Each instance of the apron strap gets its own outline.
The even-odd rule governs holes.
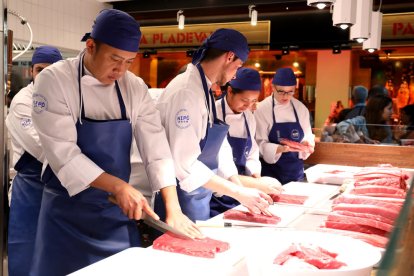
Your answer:
[[[85,114],[83,100],[81,88],[81,78],[85,75],[84,71],[83,60],[84,55],[81,55],[78,70],[78,89],[80,98],[81,114],[81,119],[86,119]],[[124,121],[125,120],[127,119],[126,114],[126,108],[122,97],[120,88],[118,82],[119,81],[115,81],[115,86],[119,103],[121,112],[121,117]]]

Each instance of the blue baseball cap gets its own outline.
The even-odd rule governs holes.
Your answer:
[[[122,11],[114,9],[106,9],[101,11],[96,18],[92,27],[92,32],[85,34],[81,41],[86,41],[90,37],[118,49],[131,52],[137,52],[139,48],[139,44],[141,37],[141,33],[139,23],[130,15]]]
[[[204,56],[207,49],[212,48],[218,49],[226,51],[230,51],[234,52],[237,57],[244,62],[247,60],[249,52],[250,51],[248,45],[246,37],[238,31],[233,29],[229,29],[221,28],[212,33],[194,53],[192,63],[196,64],[200,62]]]
[[[274,85],[283,86],[295,86],[296,84],[296,78],[292,69],[290,68],[281,68],[277,70],[273,78],[272,84],[273,83]]]
[[[32,59],[32,65],[43,63],[52,64],[63,59],[61,54],[59,50],[55,47],[49,46],[41,46],[36,48],[33,54]]]
[[[261,91],[261,80],[259,72],[257,70],[250,68],[241,68],[237,70],[235,78],[230,81],[229,83],[232,88],[234,88],[242,90],[248,90]]]

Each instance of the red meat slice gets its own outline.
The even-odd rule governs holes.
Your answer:
[[[333,211],[348,211],[358,213],[366,213],[370,214],[377,215],[394,220],[396,219],[398,215],[398,211],[374,205],[362,204],[355,204],[339,203],[341,204],[334,205],[332,208]]]
[[[243,221],[267,224],[276,224],[280,222],[281,218],[275,215],[273,216],[269,216],[261,214],[254,214],[247,212],[239,210],[230,209],[223,213],[223,218],[226,219]]]
[[[168,233],[166,233],[154,240],[152,248],[169,252],[178,253],[192,256],[208,258],[214,258],[217,253],[226,251],[230,248],[229,243],[209,238],[189,240],[178,238]]]
[[[391,197],[398,198],[404,198],[406,193],[403,189],[388,186],[368,185],[364,185],[366,186],[354,187],[351,191],[351,193],[354,194],[364,195],[375,196]]]
[[[343,230],[327,228],[319,228],[318,231],[333,233],[351,237],[368,243],[374,246],[382,248],[385,248],[388,242],[388,238],[381,236],[373,234],[367,234],[358,232]]]
[[[303,260],[308,263],[320,269],[337,269],[347,264],[340,262],[334,258],[336,258],[337,254],[317,246],[298,244],[293,244],[277,256],[274,261],[275,264],[283,265],[287,261],[292,257],[296,257]]]
[[[398,177],[387,177],[383,178],[363,179],[359,179],[355,181],[354,185],[355,187],[360,186],[369,185],[388,186],[399,188],[401,188],[400,185],[400,178]]]
[[[340,222],[330,221],[326,221],[325,223],[325,227],[328,228],[336,229],[345,230],[363,233],[369,234],[373,234],[378,235],[383,237],[387,237],[388,233],[385,231],[372,227],[363,225],[359,225],[354,223]]]
[[[334,198],[333,204],[345,203],[354,204],[363,204],[374,205],[388,209],[391,209],[398,213],[400,210],[404,201],[403,199],[390,199],[376,198],[359,195],[345,194],[343,194],[335,199]]]
[[[281,194],[277,195],[275,194],[271,194],[272,200],[275,202],[283,203],[296,204],[303,205],[305,201],[310,197],[301,195]]]
[[[283,145],[285,145],[297,150],[306,152],[310,152],[311,151],[311,147],[298,142],[283,138],[281,138],[280,140],[279,138],[279,143]]]
[[[341,215],[357,217],[361,218],[365,218],[382,222],[387,224],[392,225],[394,224],[394,220],[392,220],[388,218],[383,217],[379,215],[375,215],[366,213],[359,213],[347,211],[335,211],[336,214],[340,214]]]
[[[380,221],[373,220],[371,219],[358,217],[354,216],[350,216],[342,215],[336,212],[333,212],[328,215],[327,220],[328,221],[341,222],[352,223],[360,225],[368,226],[389,232],[391,232],[393,228],[394,227],[390,224],[385,223]]]

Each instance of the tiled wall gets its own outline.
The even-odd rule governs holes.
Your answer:
[[[77,51],[83,49],[84,45],[80,40],[85,32],[90,32],[93,21],[99,11],[105,8],[110,8],[112,5],[99,2],[95,0],[7,0],[7,9],[18,11],[17,12],[27,19],[33,31],[33,42],[37,44],[46,45],[53,45],[60,48]],[[23,26],[18,18],[9,14],[8,17],[8,29],[13,30],[14,40],[29,41],[29,32],[26,26]]]

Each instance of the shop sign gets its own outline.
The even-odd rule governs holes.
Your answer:
[[[251,48],[260,49],[267,49],[270,42],[270,21],[258,21],[256,26],[252,26],[249,22],[219,23],[209,24],[186,24],[183,30],[178,29],[177,25],[167,26],[141,27],[142,36],[140,44],[140,48],[152,48],[185,47],[192,48],[200,46],[203,41],[213,32],[217,29],[222,28],[231,28],[239,31],[245,35]]]
[[[401,13],[399,14],[385,14],[383,17],[383,22],[382,39],[389,40],[404,39],[402,40],[409,39],[414,39],[414,13]]]

